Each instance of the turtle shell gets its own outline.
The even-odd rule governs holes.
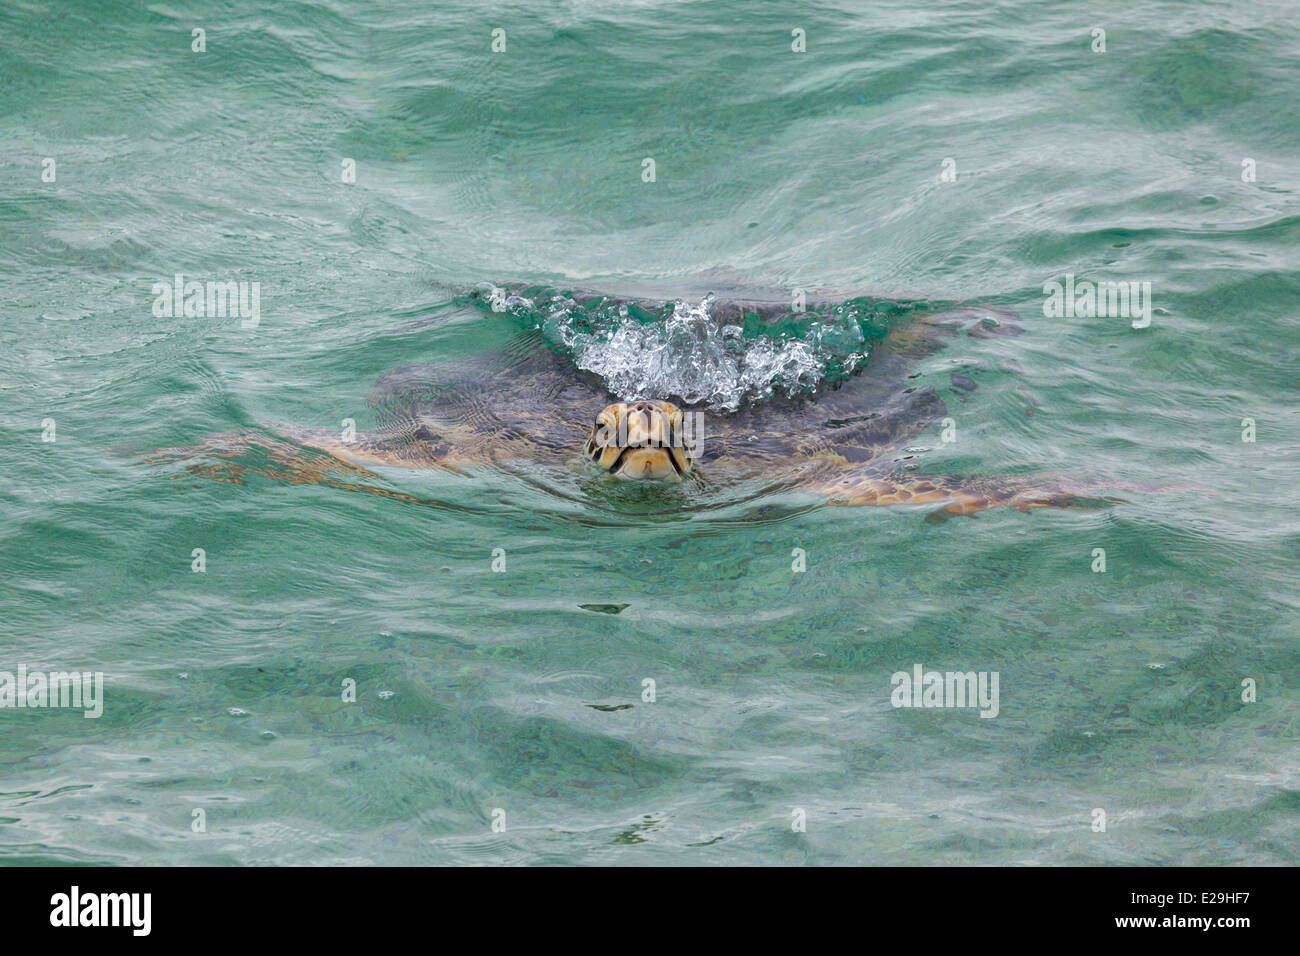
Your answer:
[[[386,442],[447,442],[463,452],[490,456],[507,446],[513,455],[566,458],[581,448],[600,409],[627,396],[612,395],[598,376],[577,368],[569,358],[553,349],[540,332],[528,331],[514,338],[505,349],[471,360],[400,367],[380,378],[368,397]],[[1008,310],[968,308],[912,315],[892,328],[850,378],[796,398],[776,395],[728,414],[704,413],[702,462],[739,458],[785,460],[838,455],[851,462],[872,462],[911,442],[931,423],[947,414],[944,402],[933,388],[915,381],[915,361],[943,347],[942,339],[958,334],[1016,334],[1021,330]],[[756,321],[774,325],[792,314],[788,303],[754,300],[715,301],[709,313],[718,322]],[[671,304],[663,301],[592,296],[587,298],[625,305],[652,317]],[[702,410],[672,395],[637,396],[668,399],[690,412]]]

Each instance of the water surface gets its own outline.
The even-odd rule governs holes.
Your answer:
[[[8,3],[0,12],[0,425],[0,668],[103,670],[105,714],[0,710],[0,856],[12,863],[1296,864],[1299,827],[1297,560],[1300,176],[1300,38],[1290,3],[1129,4],[684,2],[207,4],[189,7],[84,2]],[[476,360],[520,334],[518,318],[465,304],[464,289],[502,281],[689,300],[718,295],[986,303],[1022,316],[1023,337],[961,340],[916,367],[956,419],[956,442],[930,429],[912,452],[926,472],[1065,476],[1139,490],[1099,511],[998,511],[937,524],[915,509],[829,508],[807,493],[757,482],[704,493],[616,490],[564,470],[382,471],[384,495],[248,475],[242,484],[204,480],[135,456],[266,421],[372,428],[374,380],[400,365]],[[1000,673],[1000,713],[892,708],[890,675],[914,666]],[[1151,283],[1155,313],[1144,330],[1121,318],[1045,318],[1043,284],[1065,277]],[[155,315],[153,285],[174,277],[260,283],[260,320]]]

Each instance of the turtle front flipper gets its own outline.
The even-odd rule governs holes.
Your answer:
[[[208,437],[194,446],[157,449],[139,458],[146,465],[183,465],[185,475],[243,485],[253,476],[296,484],[319,484],[338,489],[394,498],[416,503],[441,504],[436,500],[418,498],[383,486],[385,479],[364,465],[394,465],[431,468],[440,467],[459,472],[461,467],[474,463],[443,444],[417,438],[413,441],[391,441],[379,435],[360,432],[346,438],[337,431],[271,424],[262,429],[244,428]]]
[[[464,468],[483,463],[483,458],[456,447],[443,434],[436,434],[422,423],[410,423],[409,427],[384,433],[362,432],[346,433],[336,430],[318,429],[287,425],[267,424],[268,429],[305,447],[324,452],[354,466],[385,465],[413,468],[440,468],[461,472]]]
[[[971,515],[990,508],[1008,506],[1024,512],[1032,508],[1092,509],[1123,501],[1118,498],[1098,497],[1079,490],[1048,484],[1035,484],[1025,479],[970,477],[900,473],[887,474],[850,468],[817,482],[809,489],[825,496],[831,505],[940,505],[927,517],[940,522],[954,515]]]

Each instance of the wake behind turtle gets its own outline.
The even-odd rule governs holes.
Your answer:
[[[316,481],[379,494],[391,493],[380,486],[357,484],[377,466],[450,469],[467,475],[486,467],[560,466],[619,481],[688,483],[712,480],[758,480],[811,493],[837,505],[932,505],[936,518],[1006,505],[1021,509],[1094,507],[1107,501],[1077,493],[1054,481],[916,474],[904,450],[949,413],[936,389],[918,381],[917,361],[960,339],[1019,334],[1023,331],[1009,310],[853,300],[796,313],[788,303],[706,298],[700,305],[534,289],[513,292],[492,286],[468,294],[463,301],[493,313],[513,313],[526,327],[506,348],[473,361],[401,367],[379,379],[369,397],[378,425],[373,431],[352,433],[287,425],[226,435],[162,459],[191,461],[190,473],[236,481],[248,470],[296,481]]]

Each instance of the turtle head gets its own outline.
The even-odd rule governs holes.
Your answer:
[[[681,479],[691,470],[694,455],[684,436],[684,417],[681,409],[668,401],[643,400],[610,404],[598,414],[583,450],[586,457],[609,474],[631,479]]]

